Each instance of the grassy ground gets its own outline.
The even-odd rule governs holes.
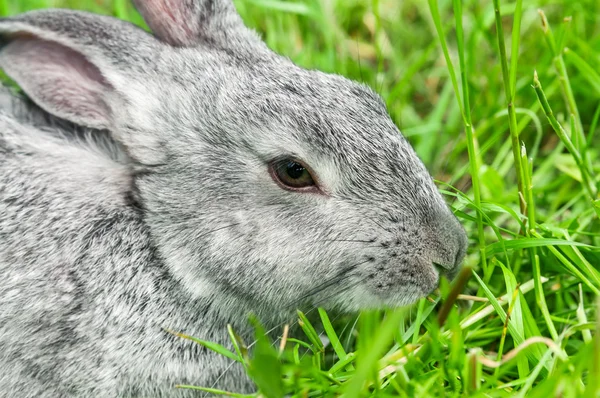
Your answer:
[[[358,318],[334,319],[331,326],[324,311],[319,314],[330,342],[325,348],[307,320],[300,321],[307,336],[301,340],[288,339],[282,356],[261,338],[255,348],[257,355],[247,366],[265,396],[281,396],[286,393],[302,396],[330,395],[425,396],[600,396],[600,337],[595,306],[600,287],[600,203],[598,199],[600,90],[600,3],[596,0],[453,0],[301,0],[288,3],[276,0],[236,0],[244,20],[263,34],[269,46],[304,66],[342,74],[371,85],[387,102],[391,114],[439,182],[471,237],[471,249],[465,263],[470,268],[453,288],[444,285],[440,292],[408,309],[361,314]],[[26,9],[59,6],[91,10],[142,22],[124,0],[0,0],[0,13],[16,13]]]

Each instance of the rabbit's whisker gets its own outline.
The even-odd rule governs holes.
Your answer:
[[[323,240],[323,242],[345,242],[364,243],[373,243],[373,240],[369,240],[351,239],[325,239],[327,240]]]
[[[348,337],[346,341],[346,346],[350,346],[350,341],[352,334],[352,330],[355,330],[358,323],[360,317],[360,313],[359,313],[354,320],[351,330],[348,334]]]
[[[382,226],[379,222],[372,218],[368,218],[369,222],[370,221],[380,228],[381,228],[382,231],[389,231],[389,228],[386,228]]]
[[[300,304],[305,300],[310,297],[318,293],[324,289],[328,288],[346,279],[357,275],[353,271],[359,266],[369,261],[367,260],[360,263],[342,270],[337,274],[330,279],[320,284],[313,288],[296,300],[289,306],[294,308]]]
[[[230,228],[234,227],[240,224],[241,223],[235,223],[224,226],[222,226],[220,227],[204,233],[198,236],[197,237],[197,238],[201,238],[203,237],[219,231]]]
[[[290,307],[295,307],[300,304],[305,300],[310,297],[318,293],[324,289],[326,289],[352,276],[352,274],[345,275],[339,276],[319,285],[315,288],[312,289],[307,293],[300,297],[297,301],[293,303]]]
[[[337,290],[334,292],[324,297],[320,300],[321,304],[317,304],[310,310],[313,310],[324,303],[329,299],[344,292],[345,291],[349,290],[361,284],[362,280],[359,280],[353,283],[342,287],[342,289]]]
[[[241,224],[239,223],[235,223],[231,224],[228,224],[203,233],[194,237],[196,240],[204,237],[219,231],[230,228],[231,228]],[[186,225],[191,221],[189,220],[184,220],[186,221],[178,222],[172,222],[171,225],[176,225],[174,226],[181,225]]]

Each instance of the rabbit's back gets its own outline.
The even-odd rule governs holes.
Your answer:
[[[84,290],[90,285],[81,278],[94,278],[102,273],[90,273],[91,267],[102,268],[107,273],[106,263],[99,263],[97,250],[104,251],[105,258],[116,257],[103,233],[114,236],[120,219],[131,218],[118,187],[126,183],[126,174],[119,173],[119,166],[100,154],[52,134],[21,123],[11,116],[5,114],[0,116],[0,228],[2,234],[0,241],[0,360],[3,371],[1,377],[4,393],[20,391],[32,396],[46,390],[55,378],[60,378],[74,360],[80,365],[79,358],[67,358],[72,348],[91,343],[82,341],[82,328],[91,330],[93,319],[86,319],[94,302],[93,296]],[[91,380],[93,375],[86,374],[84,367],[82,377]],[[97,281],[98,290],[102,288],[101,281]]]
[[[47,131],[25,124],[5,113],[0,115],[0,365],[0,396],[58,396],[69,395],[118,396],[155,395],[163,389],[173,392],[173,385],[180,382],[200,383],[211,374],[197,362],[197,351],[192,350],[181,340],[170,338],[160,327],[199,333],[189,327],[203,316],[198,310],[187,312],[176,301],[180,293],[158,260],[143,222],[142,211],[132,204],[129,175],[125,166],[113,160],[102,145],[71,138],[65,132]],[[155,380],[148,391],[143,391],[145,379]],[[144,350],[139,351],[139,341],[144,341]],[[134,384],[143,390],[135,391]]]

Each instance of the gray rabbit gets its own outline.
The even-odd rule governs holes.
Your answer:
[[[227,323],[245,335],[250,332],[246,317],[251,311],[270,328],[293,319],[294,310],[318,305],[347,313],[370,307],[408,305],[436,288],[440,272],[454,274],[462,260],[467,243],[463,229],[445,203],[421,161],[392,122],[381,99],[368,88],[335,75],[306,70],[271,52],[255,33],[245,27],[230,0],[136,0],[136,5],[155,35],[115,18],[64,10],[38,11],[0,20],[0,66],[24,90],[29,100],[1,91],[0,136],[0,397],[180,397],[192,393],[172,388],[176,383],[214,386],[236,391],[253,391],[241,367],[201,347],[167,333],[165,328],[228,345]]]

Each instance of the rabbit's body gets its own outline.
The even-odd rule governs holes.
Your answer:
[[[225,344],[226,321],[208,303],[190,300],[166,269],[153,246],[141,212],[129,197],[131,178],[128,168],[112,159],[103,143],[71,137],[72,132],[43,131],[30,125],[19,123],[13,116],[1,115],[0,120],[0,173],[3,177],[0,181],[0,277],[2,289],[2,304],[0,312],[0,397],[49,397],[72,396],[103,397],[130,396],[157,397],[174,395],[175,384],[211,384],[232,362],[160,329],[171,328]],[[249,390],[248,382],[236,366],[225,373],[219,384],[237,390]]]
[[[229,346],[227,323],[248,340],[247,315],[252,311],[269,329],[293,319],[295,309],[319,306],[344,311],[409,304],[437,287],[440,270],[453,274],[464,257],[466,237],[415,153],[391,121],[381,99],[369,89],[338,76],[303,69],[269,51],[254,33],[245,28],[230,1],[136,0],[136,4],[157,36],[113,18],[72,11],[39,11],[0,21],[0,65],[38,106],[0,91],[0,395],[34,397],[90,396],[99,397],[142,397],[185,396],[188,392],[173,389],[174,384],[213,386],[235,391],[253,390],[240,365],[164,331],[168,329]]]
[[[17,121],[24,122],[38,126],[47,126],[53,124],[53,119],[51,116],[40,109],[26,99],[18,95],[10,88],[0,84],[0,110],[4,116]]]

